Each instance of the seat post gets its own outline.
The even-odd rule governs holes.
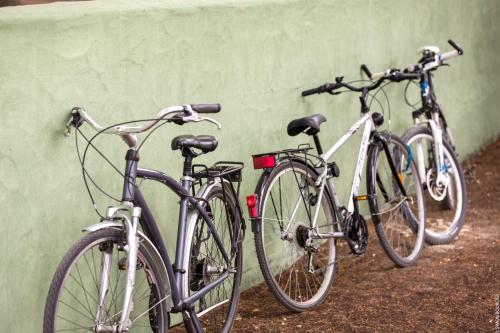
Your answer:
[[[190,177],[192,173],[192,164],[193,156],[192,151],[188,148],[184,148],[182,151],[182,155],[184,156],[183,171],[183,176],[185,176]]]
[[[322,155],[323,153],[322,147],[318,136],[316,132],[315,134],[313,134],[314,143],[315,143],[317,151],[319,155]]]

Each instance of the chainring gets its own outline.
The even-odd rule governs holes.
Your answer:
[[[352,215],[347,218],[346,225],[346,231],[347,241],[351,250],[353,254],[357,255],[361,255],[365,252],[368,245],[368,237],[369,237],[367,224],[365,220],[362,215],[358,215],[358,217],[356,220]]]

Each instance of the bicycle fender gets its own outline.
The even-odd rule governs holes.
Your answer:
[[[137,235],[142,248],[153,258],[160,267],[162,276],[160,281],[164,281],[163,287],[167,296],[167,297],[164,301],[169,313],[173,305],[171,287],[166,268],[160,255],[158,251],[151,241],[140,231],[137,231]],[[112,228],[121,230],[125,228],[121,222],[108,221],[104,221],[99,223],[89,226],[82,230],[84,232],[94,232],[103,229]]]
[[[288,157],[281,157],[278,162],[273,168],[269,168],[263,169],[263,171],[259,178],[254,191],[258,198],[259,211],[261,210],[260,203],[260,198],[262,197],[262,193],[264,185],[272,172],[278,165],[290,159],[307,165],[307,163],[302,159],[292,156]],[[260,232],[261,219],[257,218],[251,218],[251,230],[254,234]],[[316,171],[312,165],[309,165],[312,169]]]
[[[263,186],[267,180],[272,170],[273,169],[264,169],[263,173],[260,176],[253,194],[256,194],[259,201],[262,195]],[[250,218],[251,222],[251,230],[253,234],[260,232],[260,226],[261,220],[258,218]],[[258,202],[258,205],[260,205],[260,202]]]
[[[191,249],[191,245],[192,237],[188,236],[193,234],[199,214],[198,210],[194,207],[190,207],[187,214],[186,221],[186,240],[185,249]],[[216,186],[220,186],[220,179],[216,178],[211,182],[205,182],[201,188],[197,192],[195,196],[196,198],[207,199],[208,195],[212,188]],[[188,294],[189,286],[189,281],[188,274],[183,274],[182,282],[183,286],[182,289],[185,294],[180,296],[182,298],[186,298],[190,295]],[[189,255],[184,255],[184,260],[182,263],[181,269],[184,269],[187,273],[189,270]]]
[[[390,133],[385,131],[377,133],[376,132],[373,136],[374,141],[370,144],[379,144],[386,155],[388,159],[390,169],[392,174],[395,179],[398,186],[402,194],[406,197],[406,191],[399,177],[395,166],[390,153],[387,141],[389,140]]]
[[[312,164],[302,158],[295,156],[285,156],[281,158],[273,169],[265,169],[265,170],[260,177],[255,190],[255,194],[257,194],[259,199],[258,206],[259,204],[259,211],[263,210],[262,209],[260,199],[262,195],[263,188],[269,177],[274,169],[281,164],[289,160],[300,163],[309,168],[314,172],[317,177],[319,174],[318,169]],[[260,218],[251,219],[251,228],[253,233],[259,233],[261,229],[262,220]],[[333,199],[332,201],[330,191],[327,185],[325,188],[325,192],[329,201],[333,203]]]

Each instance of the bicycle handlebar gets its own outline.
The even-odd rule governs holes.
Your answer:
[[[74,107],[71,112],[71,116],[66,127],[66,135],[69,136],[71,127],[79,128],[84,122],[86,122],[97,131],[109,134],[116,134],[123,137],[144,132],[150,129],[160,121],[163,120],[171,120],[177,124],[181,124],[189,122],[196,122],[207,121],[216,125],[220,130],[221,124],[212,118],[199,116],[198,113],[218,113],[221,109],[220,104],[187,104],[185,105],[168,107],[163,109],[153,118],[142,126],[134,126],[118,125],[107,128],[105,128],[100,125],[86,112],[84,108],[78,107]],[[166,118],[169,114],[174,114],[174,116],[167,119]]]
[[[400,72],[405,75],[400,75],[401,78],[406,79],[412,79],[406,74],[418,74],[418,77],[414,77],[414,79],[420,78],[421,72],[425,72],[433,69],[443,65],[443,62],[452,58],[457,57],[463,54],[463,50],[461,46],[457,43],[451,39],[449,39],[448,42],[454,49],[454,50],[444,53],[434,55],[434,57],[430,58],[424,58],[417,64],[412,64],[408,66],[404,69],[402,71],[398,69],[389,69],[385,71],[374,73],[372,74],[366,65],[362,64],[360,68],[371,80],[376,80],[387,75],[393,74],[396,72]]]
[[[343,77],[335,77],[336,83],[326,83],[318,87],[302,91],[301,95],[304,97],[309,96],[315,94],[320,94],[326,92],[332,94],[337,94],[341,92],[335,93],[334,90],[341,88],[345,88],[351,91],[358,92],[365,92],[376,89],[385,81],[388,80],[398,82],[405,80],[411,80],[419,78],[421,74],[413,73],[404,73],[398,70],[390,70],[390,72],[386,73],[378,78],[378,80],[366,86],[362,87],[356,87],[348,83],[342,83]],[[362,64],[362,69],[366,71],[371,74],[366,66]]]
[[[325,84],[320,86],[316,88],[309,89],[302,92],[301,95],[304,97],[315,94],[321,94],[319,93],[329,92],[329,93],[336,89],[340,87],[339,85],[337,88],[336,84],[331,83],[327,83]]]

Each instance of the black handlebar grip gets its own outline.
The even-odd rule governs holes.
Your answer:
[[[339,84],[326,83],[316,88],[311,89],[303,91],[301,94],[303,97],[315,94],[319,94],[327,92],[331,93],[342,85]]]
[[[221,106],[219,103],[215,103],[213,104],[191,104],[191,108],[195,111],[199,113],[217,113],[221,111]]]
[[[305,97],[311,95],[320,93],[320,89],[319,87],[317,88],[310,89],[308,90],[302,91],[301,96]]]
[[[403,79],[406,80],[413,80],[420,79],[420,74],[412,73],[403,73],[402,76]]]
[[[361,70],[367,75],[369,79],[372,79],[372,74],[371,72],[365,64],[362,64],[361,66]]]
[[[462,47],[453,40],[451,39],[449,39],[448,42],[456,51],[457,49],[457,51],[459,55],[463,55],[463,51]]]
[[[405,80],[409,80],[420,79],[420,74],[416,73],[406,73],[399,71],[398,72],[394,72],[390,74],[389,79],[392,81],[396,82],[400,82]]]

